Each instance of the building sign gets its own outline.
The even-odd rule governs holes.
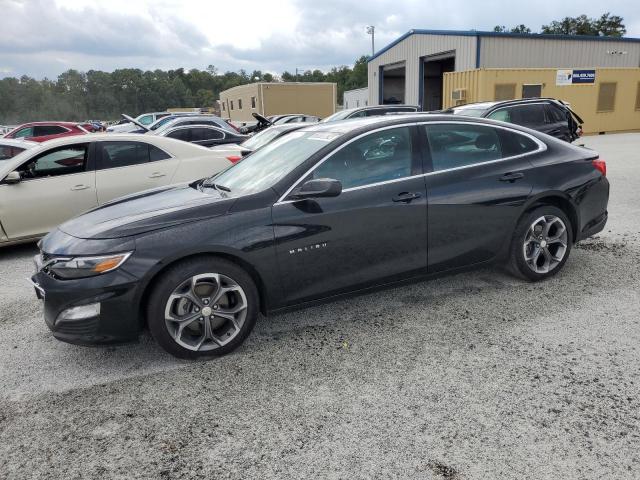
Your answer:
[[[560,70],[557,70],[556,77],[556,85],[559,86],[577,84],[591,84],[595,83],[595,77],[596,75],[595,70],[579,70],[564,69]]]

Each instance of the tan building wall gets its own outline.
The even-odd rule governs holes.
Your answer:
[[[595,84],[556,85],[557,69],[481,69],[458,72],[444,73],[443,98],[444,108],[467,103],[508,99],[504,95],[518,99],[522,98],[523,85],[541,85],[541,96],[556,98],[569,103],[571,107],[584,121],[583,129],[585,133],[613,132],[617,131],[640,130],[640,68],[604,68],[596,69]],[[466,98],[461,101],[453,101],[454,90],[465,90]],[[611,96],[613,88],[616,92]]]
[[[221,114],[222,118],[243,122],[254,120],[252,113],[256,112],[264,116],[293,113],[298,113],[317,116],[322,118],[330,115],[335,112],[337,89],[336,83],[286,82],[272,83],[257,83],[240,86],[229,89],[220,93],[220,102],[223,107]]]

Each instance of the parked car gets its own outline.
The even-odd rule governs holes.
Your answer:
[[[24,139],[36,142],[42,142],[57,138],[80,135],[85,135],[89,132],[79,124],[74,122],[31,122],[20,125],[6,134],[4,138],[17,139]]]
[[[149,131],[158,133],[163,130],[179,126],[190,125],[206,125],[215,126],[235,134],[239,133],[238,130],[233,127],[220,117],[213,115],[208,115],[198,114],[196,115],[183,115],[172,117],[165,117],[150,127]],[[167,118],[170,120],[165,121]]]
[[[228,167],[231,163],[226,159],[217,157],[209,149],[185,142],[159,136],[115,134],[89,134],[84,136],[68,137],[44,142],[0,163],[0,246],[39,238],[62,222],[84,211],[106,203],[117,197],[152,188],[199,179]]]
[[[493,119],[523,126],[545,133],[568,142],[572,142],[581,136],[583,120],[565,103],[559,100],[550,98],[533,98],[528,99],[494,102],[487,102],[468,104],[445,110],[444,113],[448,113]]]
[[[12,139],[0,138],[0,161],[9,159],[28,149],[38,145],[38,142],[34,142],[26,140],[18,139]]]
[[[378,106],[370,106],[341,110],[320,121],[323,123],[356,118],[379,116],[388,114],[399,113],[415,112],[419,111],[419,107],[410,105],[382,105]]]
[[[122,114],[123,118],[126,121],[107,127],[106,131],[112,133],[129,133],[139,129],[139,124],[145,126],[149,126],[159,119],[166,116],[171,115],[169,112],[153,112],[142,114],[135,118],[136,123],[132,122],[130,117],[125,114]]]
[[[176,125],[165,129],[160,129],[152,133],[153,136],[159,136],[176,139],[196,144],[207,147],[226,144],[235,144],[240,143],[246,139],[246,135],[239,134],[230,130],[216,126],[200,124],[190,125]]]
[[[306,126],[312,125],[314,123],[288,123],[280,125],[275,125],[248,138],[239,144],[228,144],[211,147],[211,150],[220,156],[234,163],[240,160],[244,157],[288,133],[298,130]]]
[[[57,339],[78,343],[103,343],[135,340],[146,324],[159,344],[173,355],[189,358],[225,354],[238,347],[253,329],[257,316],[411,278],[437,275],[496,262],[507,263],[516,274],[534,282],[560,272],[575,242],[601,231],[606,223],[609,188],[605,162],[594,152],[515,125],[498,124],[484,119],[443,115],[406,115],[314,124],[274,141],[215,176],[200,181],[141,193],[88,212],[60,226],[43,239],[33,280],[38,296],[44,299],[45,321]]]
[[[299,114],[289,114],[285,115],[279,115],[269,119],[273,125],[278,125],[292,123],[301,123],[299,122],[308,123],[316,123],[320,121],[319,117],[311,115]]]

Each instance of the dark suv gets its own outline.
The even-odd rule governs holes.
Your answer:
[[[550,98],[533,98],[517,100],[468,104],[454,107],[439,113],[448,113],[487,118],[512,123],[530,128],[550,135],[568,142],[572,142],[581,136],[583,120],[562,101]]]

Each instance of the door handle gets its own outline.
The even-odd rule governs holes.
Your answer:
[[[155,172],[148,176],[150,177],[147,178],[160,178],[165,176],[167,175],[160,172]]]
[[[412,201],[421,197],[421,194],[416,192],[402,192],[392,198],[393,203],[394,202],[401,202],[408,203]]]
[[[91,187],[87,186],[89,185],[78,184],[80,185],[76,185],[70,189],[73,191],[76,191],[85,190]]]
[[[517,180],[524,178],[524,173],[520,172],[512,172],[504,174],[499,180],[501,180],[500,181],[513,183]]]

